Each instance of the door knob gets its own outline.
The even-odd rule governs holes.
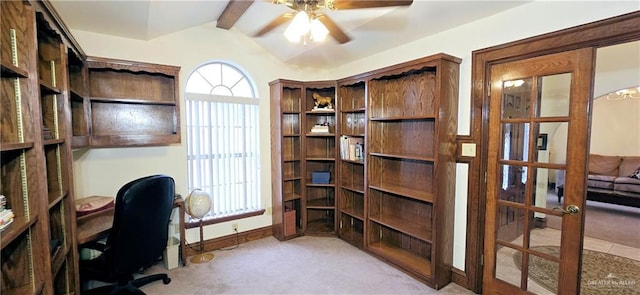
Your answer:
[[[563,213],[564,214],[576,214],[580,212],[580,208],[576,205],[568,205],[565,210],[559,207],[556,207],[552,209]]]

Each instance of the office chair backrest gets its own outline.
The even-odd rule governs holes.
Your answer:
[[[111,272],[116,276],[134,273],[155,263],[162,254],[166,247],[168,236],[168,227],[173,206],[175,191],[175,183],[171,177],[164,175],[154,175],[132,181],[123,186],[118,192],[116,198],[113,226],[107,241],[108,250]]]

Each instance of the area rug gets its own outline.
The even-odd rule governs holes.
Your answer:
[[[640,261],[614,255],[585,249],[583,252],[581,284],[581,294],[640,294]],[[557,289],[558,279],[558,264],[534,255],[529,255],[529,277],[537,283],[547,289],[555,293]],[[560,250],[558,246],[538,246],[530,249],[543,253],[558,257]],[[521,252],[516,252],[513,256],[514,263],[521,269]]]

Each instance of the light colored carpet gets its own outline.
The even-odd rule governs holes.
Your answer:
[[[215,257],[211,262],[200,264],[188,263],[187,267],[180,267],[167,271],[161,263],[149,269],[146,274],[161,272],[167,272],[173,281],[168,285],[164,285],[160,282],[155,282],[141,289],[148,294],[312,294],[474,294],[456,284],[450,284],[439,291],[433,289],[366,253],[337,238],[327,237],[311,237],[305,236],[282,242],[270,237],[241,244],[238,248],[227,251],[214,251]]]

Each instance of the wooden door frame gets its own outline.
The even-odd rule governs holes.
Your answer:
[[[471,126],[471,133],[467,136],[458,136],[458,151],[463,143],[472,143],[479,146],[479,157],[461,157],[459,151],[457,161],[469,165],[467,208],[467,222],[465,265],[465,272],[453,270],[453,281],[477,293],[481,293],[482,285],[482,259],[484,239],[484,223],[486,196],[486,184],[484,180],[484,173],[487,169],[488,115],[488,85],[490,77],[488,72],[492,64],[518,60],[575,49],[591,47],[595,48],[633,41],[640,40],[640,10],[630,13],[550,33],[478,50],[472,52]]]

